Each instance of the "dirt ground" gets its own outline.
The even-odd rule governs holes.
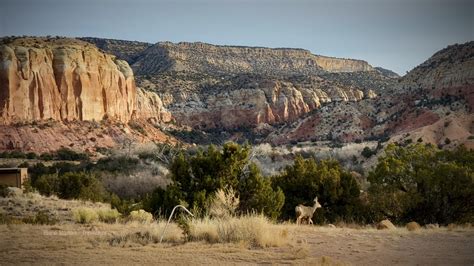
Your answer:
[[[474,229],[459,229],[449,230],[444,228],[431,230],[425,228],[411,233],[404,228],[388,231],[380,231],[373,229],[332,228],[288,225],[291,239],[290,244],[281,247],[252,249],[242,244],[208,244],[204,242],[179,244],[148,244],[128,243],[118,246],[111,245],[107,240],[113,231],[122,230],[116,226],[112,229],[106,226],[57,225],[53,226],[24,225],[0,225],[0,265],[15,264],[162,264],[280,264],[343,265],[347,264],[364,265],[474,265]]]

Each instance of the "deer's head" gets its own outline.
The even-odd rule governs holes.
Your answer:
[[[319,198],[315,197],[314,201],[316,209],[319,208],[321,208],[322,207],[320,203],[319,204],[318,199]]]

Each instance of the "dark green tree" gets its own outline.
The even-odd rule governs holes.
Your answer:
[[[368,180],[371,184],[369,191],[369,200],[375,219],[381,219],[387,217],[397,222],[404,222],[413,220],[423,223],[440,223],[445,224],[453,222],[472,222],[474,217],[474,208],[472,204],[474,200],[474,169],[473,165],[474,151],[461,147],[451,151],[447,150],[441,151],[431,145],[418,144],[401,147],[391,143],[385,150],[385,155],[379,158],[376,168],[370,172]]]
[[[313,221],[320,223],[326,221],[334,222],[340,220],[355,220],[354,216],[358,215],[358,209],[360,205],[359,195],[360,191],[359,187],[353,176],[342,169],[337,161],[331,160],[324,160],[317,163],[313,158],[305,159],[297,155],[293,165],[287,166],[283,174],[274,177],[273,187],[279,187],[283,190],[285,197],[285,203],[282,210],[281,218],[286,219],[293,219],[295,215],[295,207],[300,204],[312,205],[313,198],[317,196],[323,207],[315,213]]]
[[[239,210],[244,213],[253,212],[262,213],[274,220],[280,216],[280,212],[285,200],[285,196],[280,188],[272,189],[271,179],[262,176],[258,167],[252,163],[249,167],[249,173],[240,181],[238,191],[239,191],[240,205]]]
[[[237,190],[240,179],[245,166],[248,162],[249,147],[230,142],[223,145],[222,149],[217,149],[214,145],[209,146],[207,150],[200,150],[194,155],[190,155],[183,153],[178,154],[170,166],[170,174],[173,184],[167,187],[166,192],[158,190],[155,193],[164,193],[164,195],[157,197],[153,204],[150,204],[150,209],[155,211],[159,209],[163,212],[168,212],[172,206],[165,206],[163,201],[166,197],[171,198],[176,202],[188,204],[190,208],[197,210],[206,211],[215,192],[219,189],[229,187]]]

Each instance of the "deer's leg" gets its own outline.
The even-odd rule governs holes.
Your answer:
[[[309,222],[309,224],[313,224],[313,222],[311,218],[308,218]]]

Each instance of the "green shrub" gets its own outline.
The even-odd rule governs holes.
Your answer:
[[[5,213],[0,213],[0,224],[23,224],[23,221],[21,219],[15,218]]]
[[[42,160],[49,161],[49,160],[53,160],[54,158],[52,154],[47,152],[46,153],[42,153],[39,158]]]
[[[329,160],[324,160],[317,163],[313,158],[305,159],[297,155],[293,165],[287,166],[282,174],[274,177],[273,186],[281,188],[285,196],[285,201],[280,218],[287,219],[293,219],[295,216],[295,206],[301,204],[312,205],[313,199],[317,196],[323,208],[317,210],[314,217],[313,221],[318,223],[327,222],[334,222],[339,220],[354,221],[358,221],[364,218],[358,216],[359,210],[361,208],[359,199],[360,189],[353,176],[349,173],[343,170],[337,161]]]
[[[107,197],[106,192],[102,184],[95,176],[91,174],[81,173],[73,173],[69,172],[59,177],[58,192],[58,196],[65,199],[79,199],[97,201],[102,201]]]
[[[29,159],[35,159],[39,156],[37,154],[33,152],[30,152],[26,154],[26,158]]]
[[[378,219],[385,217],[389,218],[393,221],[401,223],[412,221],[417,221],[424,224],[435,223],[445,224],[470,222],[474,221],[474,179],[474,150],[468,150],[463,146],[451,151],[438,150],[434,146],[418,144],[402,147],[390,143],[385,150],[385,155],[381,157],[375,169],[370,172],[368,180],[372,184],[369,190],[369,199],[374,217]]]
[[[46,175],[42,175],[38,178],[36,180],[34,184],[34,188],[36,188],[40,194],[47,196],[50,196],[57,193],[58,191],[58,185],[59,179],[57,174],[48,174]]]
[[[240,204],[239,208],[242,213],[251,213],[255,212],[264,214],[268,217],[275,219],[279,217],[281,213],[281,209],[285,201],[285,196],[280,188],[274,189],[272,188],[271,179],[262,176],[258,167],[253,162],[250,166],[248,175],[240,180],[239,187]]]
[[[20,151],[3,151],[5,152],[0,152],[0,158],[17,158],[22,159],[27,158],[27,155],[24,153]]]
[[[23,223],[28,224],[32,224],[49,225],[53,225],[57,223],[58,221],[57,219],[53,218],[45,211],[38,211],[40,212],[36,213],[34,217],[24,217],[22,220]]]
[[[119,172],[124,173],[126,174],[131,173],[137,169],[140,163],[139,159],[126,156],[117,156],[113,157],[108,157],[99,159],[94,168],[98,170],[113,172]]]
[[[121,215],[116,209],[109,209],[104,208],[96,210],[96,212],[98,215],[99,219],[101,222],[110,223],[115,223],[117,220]]]
[[[369,158],[375,154],[376,152],[371,150],[369,147],[364,147],[364,148],[361,153],[361,155],[365,157],[365,158]]]
[[[135,221],[141,223],[148,224],[152,222],[153,220],[153,216],[151,213],[147,212],[142,209],[139,210],[130,212],[129,216],[128,217],[128,221]]]
[[[103,201],[109,198],[109,196],[99,179],[95,175],[82,172],[77,173],[73,172],[67,172],[63,174],[45,174],[38,177],[34,182],[32,180],[32,186],[42,194],[48,196],[55,194],[64,199],[79,199],[95,201]]]
[[[77,161],[88,160],[89,158],[89,156],[87,154],[74,151],[70,149],[66,148],[59,148],[54,154],[55,159],[60,160]]]
[[[98,221],[99,217],[99,216],[95,210],[91,208],[77,208],[72,211],[73,217],[74,219],[77,223],[86,224],[92,223]]]

